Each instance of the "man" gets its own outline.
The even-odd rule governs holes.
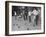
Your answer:
[[[28,12],[26,10],[24,13],[24,20],[27,20]]]
[[[23,10],[23,17],[25,21],[25,16],[26,18],[25,14],[25,10]]]
[[[29,18],[29,22],[31,22],[31,15],[32,13],[29,9],[28,14]]]
[[[37,23],[35,24],[38,25],[38,21],[39,15],[38,17],[39,11],[38,13],[37,9],[34,8],[33,12],[32,12],[34,16],[33,23]]]
[[[15,21],[17,18],[16,11],[14,11],[15,15]]]

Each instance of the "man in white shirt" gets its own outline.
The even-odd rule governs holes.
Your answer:
[[[38,25],[38,21],[39,15],[38,17],[39,12],[34,8],[33,12],[32,12],[34,16],[34,17],[33,23],[37,23],[35,24]]]
[[[15,21],[17,19],[16,12],[17,11],[14,11],[15,15]]]
[[[29,18],[29,22],[31,22],[31,15],[32,13],[29,9],[28,14]]]

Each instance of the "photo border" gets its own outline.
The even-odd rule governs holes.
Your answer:
[[[27,35],[38,34],[45,34],[45,3],[41,3],[33,2],[26,2],[14,1],[5,1],[5,35],[8,36],[15,36],[18,35],[16,36],[21,35]],[[32,33],[20,34],[12,34],[10,35],[9,32],[9,3],[21,3],[32,4],[40,4],[44,5],[44,32],[40,33]]]

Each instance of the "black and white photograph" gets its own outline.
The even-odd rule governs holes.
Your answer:
[[[41,28],[41,7],[35,7],[23,6],[12,6],[12,31],[18,31],[31,30],[40,30]]]
[[[9,2],[9,6],[8,11],[9,9],[8,13],[9,11],[9,34],[30,34],[28,33],[32,34],[35,33],[33,34],[37,33],[35,34],[40,33],[44,33],[44,3],[37,3],[39,4],[35,3],[23,2],[19,3],[21,2],[17,3],[19,2]]]

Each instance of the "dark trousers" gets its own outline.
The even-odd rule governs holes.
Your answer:
[[[29,22],[31,22],[31,16],[29,16]]]
[[[24,20],[27,20],[27,15],[24,15]]]
[[[36,25],[38,25],[38,20],[39,16],[37,14],[35,21],[36,21]]]

